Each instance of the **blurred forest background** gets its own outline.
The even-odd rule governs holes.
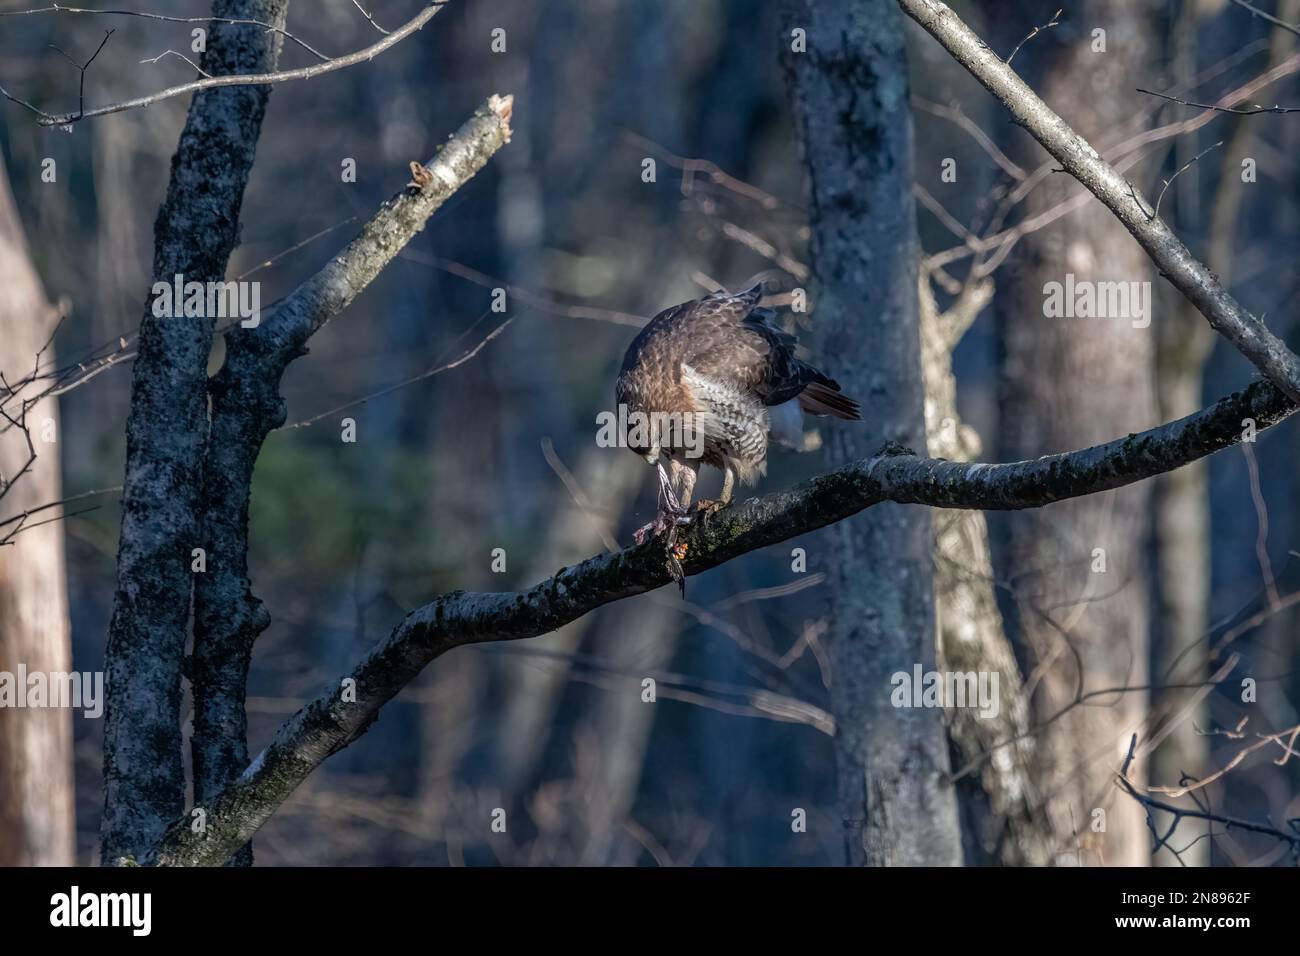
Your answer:
[[[251,575],[274,620],[255,650],[248,701],[251,749],[415,607],[442,591],[515,589],[616,544],[653,514],[655,485],[639,458],[594,444],[596,413],[611,407],[614,376],[637,326],[668,305],[763,278],[776,293],[809,284],[804,170],[780,57],[789,37],[780,4],[766,0],[465,0],[374,62],[273,90],[229,276],[260,279],[264,307],[313,271],[490,92],[514,93],[513,139],[285,377],[290,425],[270,435],[258,464],[252,503]],[[363,738],[319,769],[257,836],[258,864],[833,864],[843,862],[824,635],[836,611],[826,530],[693,577],[684,602],[669,588],[608,606],[540,640],[460,649],[434,662]],[[1164,702],[1160,678],[1182,650],[1231,636],[1235,677],[1202,697],[1150,763],[1151,782],[1209,775],[1255,739],[1300,723],[1293,593],[1300,588],[1300,492],[1294,420],[1169,478],[1024,516],[989,515],[996,606],[1036,695],[1058,692],[1035,668],[1044,629],[1065,629],[1090,646],[1088,686],[1140,688],[1091,700],[1082,710],[1133,719]],[[1209,114],[1135,92],[1142,86],[1205,103],[1280,65],[1258,101],[1300,105],[1296,38],[1228,0],[1082,0],[1016,54],[1015,69],[1100,148],[1204,114],[1199,127],[1137,145],[1127,175],[1148,193],[1215,142],[1164,194],[1160,211],[1239,299],[1297,348],[1300,118]],[[953,256],[930,287],[945,308],[973,263],[992,281],[991,296],[952,355],[963,434],[981,438],[984,460],[1010,460],[1082,447],[1183,415],[1251,381],[1253,369],[1156,277],[1122,229],[1091,199],[1022,238],[1007,255]],[[120,356],[100,375],[60,397],[59,463],[65,496],[121,484],[131,345],[151,273],[152,229],[188,100],[184,96],[56,131],[9,102],[0,111],[3,170],[45,297],[67,313],[53,344],[61,364]],[[1051,209],[1079,187],[1049,170],[1009,203],[1047,157],[935,43],[907,22],[920,243],[930,257]],[[188,50],[190,27],[135,18],[45,14],[0,18],[0,84],[50,111],[74,108],[79,74],[50,44],[84,60],[111,26],[116,31],[86,75],[87,106],[188,80],[193,70],[162,50]],[[73,667],[100,670],[112,606],[119,511],[112,493],[68,506],[64,536]],[[1154,321],[1146,330],[1043,319],[1042,282],[1065,271],[1155,281]],[[1267,747],[1202,791],[1216,811],[1279,822],[1300,816],[1300,764]],[[98,862],[102,721],[74,718],[76,862]],[[291,6],[289,30],[331,55],[367,46],[377,34],[350,1]],[[1057,4],[954,3],[959,13],[1004,56]],[[1190,848],[1189,863],[1284,863],[1286,848],[1231,833]],[[761,491],[784,488],[827,467],[822,455],[775,454]],[[489,310],[496,286],[512,288],[511,323],[464,364],[389,391],[478,347],[506,318]],[[404,0],[371,0],[365,8],[391,30],[417,7]],[[1092,864],[1086,835],[1043,859]],[[1096,65],[1085,61],[1094,26],[1107,27],[1111,52]],[[1300,21],[1297,0],[1258,0],[1286,23]],[[158,13],[204,17],[204,0],[176,0]],[[1098,584],[1087,573],[1096,546],[1115,562]],[[971,837],[969,862],[1012,861]],[[817,354],[816,290],[810,312],[796,317]],[[855,363],[854,355],[817,355],[832,376]],[[1242,703],[1239,676],[1259,679],[1259,702]],[[512,820],[506,839],[487,828],[497,806]],[[807,574],[791,575],[791,546],[807,549]],[[642,677],[657,679],[658,703],[641,702]],[[339,441],[345,416],[356,418],[356,444]],[[1257,182],[1241,182],[1242,158],[1256,160]],[[1058,768],[1030,802],[1051,801]],[[643,158],[657,159],[657,181],[642,181]],[[507,52],[491,51],[493,29],[506,30]],[[1127,862],[1150,855],[1143,830]],[[56,160],[57,182],[41,182],[45,159]],[[807,810],[807,832],[791,828],[795,808]],[[3,559],[22,562],[25,531]],[[356,159],[356,183],[341,179],[345,159]],[[494,548],[505,549],[506,572],[492,571]]]

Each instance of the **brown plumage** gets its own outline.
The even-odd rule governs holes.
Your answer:
[[[707,507],[728,504],[737,478],[751,484],[765,473],[769,439],[801,451],[815,446],[803,432],[803,413],[859,420],[859,404],[841,392],[839,384],[797,357],[797,338],[770,324],[776,313],[758,306],[763,291],[760,285],[739,293],[716,292],[658,313],[628,348],[616,386],[616,400],[631,413],[674,416],[673,421],[691,421],[695,434],[652,425],[641,442],[629,429],[628,445],[659,468],[668,511],[681,514],[689,504],[701,461],[725,471],[721,500]],[[673,486],[667,487],[660,457],[668,458]]]

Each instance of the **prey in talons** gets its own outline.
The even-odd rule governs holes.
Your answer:
[[[683,505],[672,487],[672,483],[662,461],[658,460],[653,463],[657,469],[659,485],[658,510],[653,520],[636,531],[634,537],[637,544],[641,545],[649,538],[689,524],[691,519],[689,509]]]

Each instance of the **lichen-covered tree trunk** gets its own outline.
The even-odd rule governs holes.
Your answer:
[[[998,673],[1000,705],[996,714],[983,714],[968,708],[948,707],[948,723],[967,864],[1043,865],[1049,860],[1050,832],[1034,779],[1033,762],[1036,738],[1028,732],[1031,718],[1024,683],[997,601],[986,517],[981,511],[954,511],[935,514],[935,602],[940,664],[945,671]],[[923,276],[918,286],[928,455],[955,461],[974,461],[983,450],[979,435],[961,420],[956,403],[956,382],[952,367],[953,348],[994,294],[990,279],[968,284],[944,313],[939,311],[928,276]]]
[[[1101,203],[1094,202],[1052,227],[1026,235],[1009,267],[1005,293],[996,300],[1002,341],[1000,455],[1005,461],[1033,457],[1147,428],[1155,421],[1153,317],[1144,329],[1133,300],[1125,314],[1092,316],[1077,294],[1063,315],[1045,304],[1051,287],[1104,290],[1102,283],[1151,283],[1157,278],[1143,252]],[[1138,485],[1009,517],[1000,576],[1010,583],[1038,723],[1075,704],[1078,692],[1148,684],[1149,632],[1147,554],[1151,510],[1149,486]],[[1149,861],[1149,844],[1140,807],[1117,790],[1113,781],[1130,736],[1147,714],[1147,692],[1141,689],[1089,701],[1039,731],[1037,768],[1055,838],[1054,860],[1069,865],[1143,865]],[[1072,12],[1070,21],[1035,37],[1014,57],[1015,70],[1082,135],[1095,142],[1112,133],[1137,108],[1134,88],[1150,75],[1155,0],[1091,0]],[[1026,219],[1054,206],[1081,189],[1071,178],[1056,174],[1034,191],[1024,205]],[[1041,148],[1013,126],[1006,126],[1005,149],[1022,164],[1036,165],[1047,158]],[[1030,29],[1018,8],[998,8],[1004,19],[996,42],[1011,47]],[[1129,772],[1140,788],[1146,768],[1140,763]]]
[[[191,594],[193,550],[199,541],[198,508],[208,424],[207,368],[215,318],[155,317],[146,299],[133,375],[118,561],[118,579],[106,656],[105,803],[101,829],[102,857],[107,864],[142,853],[183,810],[185,796],[180,729],[181,674]],[[230,254],[239,240],[239,214],[269,94],[269,86],[211,88],[195,95],[175,154],[167,194],[155,225],[154,281],[169,281],[179,273],[188,281],[223,281]],[[209,74],[264,73],[275,69],[282,43],[281,35],[250,24],[211,23],[201,67]],[[283,25],[289,0],[215,0],[213,16]],[[228,609],[231,616],[246,610],[236,595]],[[230,716],[232,735],[243,723],[243,713]],[[247,668],[245,660],[230,661],[231,669]]]
[[[74,810],[71,709],[63,707],[0,707],[0,866],[70,865],[74,863]],[[0,549],[0,672],[59,673],[71,670],[63,527],[59,520],[36,526],[47,511]],[[43,365],[52,363],[52,350],[44,349],[54,331],[55,313],[46,300],[38,277],[28,256],[25,238],[3,166],[0,162],[0,370],[12,387],[32,374],[39,356]],[[0,501],[0,517],[6,518],[61,499],[58,400],[48,397],[28,408],[25,421],[38,456],[24,474],[31,450],[23,430],[0,423],[0,489],[13,482]],[[4,405],[16,411],[18,402],[8,399]],[[0,398],[7,398],[8,389],[0,388]],[[0,530],[13,532],[13,524]]]
[[[922,450],[926,445],[917,304],[917,243],[912,185],[913,147],[902,14],[890,0],[799,1],[790,5],[783,55],[806,164],[814,285],[815,347],[845,390],[861,402],[863,423],[827,427],[826,451],[832,464],[869,455],[888,439]],[[837,524],[820,539],[826,552],[809,558],[828,570],[831,593],[832,710],[835,716],[839,800],[845,828],[847,861],[853,865],[956,865],[962,861],[962,845],[941,710],[891,706],[891,675],[919,664],[931,671],[935,662],[930,515],[925,511],[889,504],[858,519]]]

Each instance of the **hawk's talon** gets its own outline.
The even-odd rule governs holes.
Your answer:
[[[634,538],[636,544],[641,545],[653,537],[657,537],[667,531],[675,533],[677,528],[686,526],[691,523],[692,517],[689,513],[675,511],[662,507],[653,520],[635,531]]]
[[[691,513],[682,506],[672,486],[668,475],[661,461],[656,463],[660,487],[658,511],[653,521],[634,532],[634,538],[637,545],[642,545],[651,537],[655,537],[669,530],[675,531],[677,527],[689,525],[691,521]],[[669,548],[673,543],[676,537],[669,537]]]

